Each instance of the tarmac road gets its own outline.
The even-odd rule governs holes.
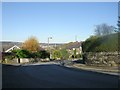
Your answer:
[[[54,64],[45,64],[43,65],[38,65],[20,66],[6,65],[2,65],[2,88],[118,88],[118,84],[119,84],[118,80],[120,80],[118,76],[114,75],[111,75],[100,73],[88,71],[75,69],[65,67]]]

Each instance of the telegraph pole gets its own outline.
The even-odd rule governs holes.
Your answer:
[[[75,35],[75,42],[77,42],[77,35]]]

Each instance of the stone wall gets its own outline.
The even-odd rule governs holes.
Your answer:
[[[96,52],[98,53],[94,52],[85,52],[83,55],[83,59],[85,63],[85,64],[99,66],[116,66],[120,65],[120,53],[116,52]]]

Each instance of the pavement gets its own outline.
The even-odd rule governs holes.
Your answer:
[[[120,76],[120,73],[118,67],[112,68],[106,68],[96,67],[86,66],[82,64],[75,64],[71,67],[73,68],[82,69],[82,70],[86,70],[94,72],[102,73],[114,75]]]
[[[3,75],[2,82],[2,88],[118,88],[119,86],[120,81],[119,76],[115,75],[113,75],[88,71],[85,70],[72,68],[61,66],[57,64],[54,64],[50,63],[52,64],[47,64],[27,65],[23,66],[17,65],[2,65],[2,77]]]

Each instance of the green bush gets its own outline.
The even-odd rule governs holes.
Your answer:
[[[96,43],[95,45],[96,40],[97,42],[98,37],[96,36],[91,36],[91,37],[86,40],[86,41],[82,43],[83,51],[84,52],[88,52],[92,50],[91,48],[92,48],[97,44],[99,43]]]
[[[13,53],[3,53],[3,59],[12,60],[14,57],[15,59],[15,54]]]
[[[11,52],[15,53],[17,58],[43,58],[41,59],[49,58],[50,57],[50,53],[44,50],[43,51],[33,52],[29,52],[31,51],[20,49],[22,50],[18,49],[20,50],[15,50]]]
[[[50,58],[50,53],[44,50],[43,51],[39,51],[37,55],[39,55],[37,56],[43,59],[48,58]]]
[[[21,49],[13,51],[16,55],[17,58],[31,58],[31,55],[29,51]]]
[[[4,57],[8,60],[11,60],[15,57],[11,55],[9,56]]]
[[[111,52],[118,51],[118,42],[120,42],[120,39],[118,39],[118,35],[120,38],[120,33],[114,33],[114,34],[98,37],[97,36],[93,36],[89,38],[84,42],[82,43],[83,51],[84,52]]]
[[[59,59],[66,60],[69,58],[69,54],[67,50],[65,49],[61,49],[57,50],[53,50],[52,54],[52,58],[55,60],[59,58]]]
[[[67,60],[69,58],[69,54],[67,50],[65,49],[61,49],[60,51],[61,55],[61,59]]]
[[[62,54],[61,54],[60,50],[55,50],[54,52],[53,50],[52,57],[52,58],[56,60],[58,58],[62,58]]]
[[[31,57],[34,58],[40,58],[40,56],[41,56],[39,52],[33,52],[32,54],[31,52]]]

